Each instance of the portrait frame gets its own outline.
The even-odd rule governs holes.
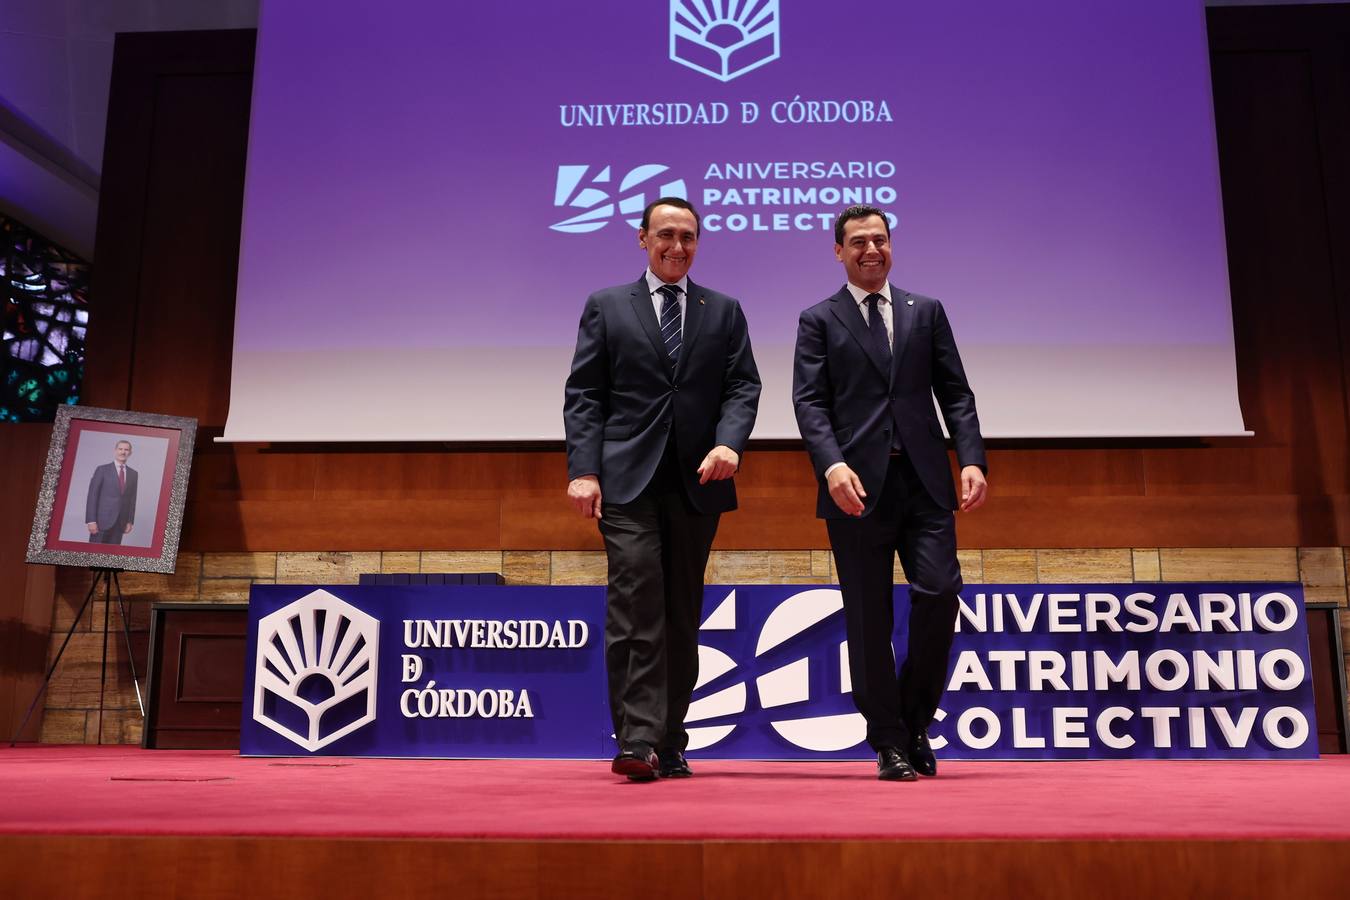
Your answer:
[[[169,574],[175,570],[197,425],[196,419],[141,412],[64,405],[57,410],[27,552],[26,562]],[[93,515],[95,522],[85,523],[97,505],[94,494],[98,468],[106,468],[120,444],[129,444],[120,493],[131,493],[129,508],[115,493],[112,500],[114,521],[107,530],[116,532],[117,542],[95,542],[96,522],[108,514],[101,512]]]

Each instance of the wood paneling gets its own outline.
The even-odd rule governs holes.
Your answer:
[[[54,591],[54,566],[28,566],[24,561],[52,426],[41,424],[7,424],[0,426],[0,470],[5,488],[0,494],[0,738],[11,739],[39,687],[45,667]],[[42,713],[40,704],[22,738],[35,741],[40,731]]]
[[[208,425],[224,419],[233,328],[233,306],[255,32],[121,33],[115,44],[96,238],[96,265],[92,274],[84,402],[89,405],[191,416]]]
[[[379,500],[307,501],[255,501],[188,503],[181,546],[190,550],[343,550],[376,547],[392,550],[427,548],[471,548],[501,545],[499,518],[501,503],[495,498],[477,497],[448,501]]]
[[[1350,873],[1350,847],[1339,841],[996,841],[597,841],[327,840],[307,838],[193,837],[7,836],[0,844],[0,878],[17,897],[103,896],[114,883],[118,893],[147,899],[180,897],[417,896],[588,898],[630,893],[634,884],[649,898],[992,896],[1123,898],[1249,896],[1296,899],[1339,896]]]
[[[238,749],[244,685],[248,615],[247,604],[194,604],[158,607],[153,611],[156,652],[147,678],[144,746],[148,748],[183,749]]]
[[[454,487],[453,479],[423,480],[439,468],[451,470],[465,461],[454,453],[357,453],[372,465],[333,465],[324,453],[215,447],[199,457],[191,485],[182,547],[196,551],[317,550],[385,548],[391,550],[503,548],[519,550],[600,549],[602,544],[593,522],[580,518],[565,500],[563,481],[547,488],[521,486],[562,465],[562,452],[528,450],[479,456],[468,463],[475,487]],[[1346,495],[1282,493],[1263,489],[1241,494],[1231,483],[1212,489],[1130,491],[1125,493],[1033,491],[1024,483],[1017,493],[1003,493],[994,464],[992,498],[984,510],[957,516],[962,547],[1243,546],[1326,546],[1350,544],[1350,499]],[[755,453],[762,464],[739,476],[740,509],[722,518],[716,545],[720,549],[802,549],[827,546],[824,524],[814,517],[815,490],[798,451],[774,450]],[[238,469],[225,459],[237,451]],[[1121,449],[1117,455],[1143,452]]]
[[[1070,449],[1043,449],[989,450],[988,461],[991,478],[996,478],[997,498],[1028,496],[1080,497],[1085,496],[1141,496],[1146,488],[1141,450],[1085,447]]]
[[[154,116],[142,227],[142,264],[137,294],[135,346],[151,352],[134,352],[129,408],[197,418],[206,424],[221,421],[228,409],[228,389],[233,337],[235,284],[238,261],[238,241],[221,241],[221,234],[237,234],[240,226],[252,72],[194,70],[185,74],[159,72],[154,81]],[[191,206],[183,207],[183,197],[192,197]]]

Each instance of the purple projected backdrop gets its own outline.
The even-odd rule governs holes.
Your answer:
[[[373,8],[302,0],[264,5],[257,52],[228,440],[559,439],[562,391],[583,298],[594,289],[636,279],[646,263],[632,227],[644,203],[665,192],[688,195],[705,217],[693,279],[742,299],[765,386],[756,437],[797,437],[790,404],[791,356],[798,311],[839,288],[844,275],[832,252],[831,217],[850,202],[873,202],[896,215],[894,283],[945,301],[966,361],[988,436],[1241,434],[1202,6],[1173,0],[889,3],[850,16],[823,2],[712,0],[561,4],[448,4],[435,0],[391,0]]]

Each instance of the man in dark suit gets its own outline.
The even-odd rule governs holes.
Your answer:
[[[568,497],[583,516],[597,519],[607,552],[608,578],[605,642],[609,700],[619,750],[611,769],[634,780],[691,775],[683,754],[689,740],[683,724],[697,676],[704,572],[720,514],[737,507],[733,480],[756,416],[760,386],[744,316],[736,299],[692,283],[687,276],[698,246],[700,219],[690,203],[680,198],[660,198],[645,209],[637,241],[648,257],[648,268],[637,281],[595,292],[586,300],[565,393],[564,414],[569,473]]]
[[[793,396],[797,421],[819,482],[817,515],[826,520],[844,601],[853,698],[867,722],[867,740],[877,755],[881,780],[914,780],[917,774],[936,775],[936,762],[926,734],[945,685],[962,580],[957,559],[953,509],[957,506],[943,434],[934,409],[934,395],[954,441],[961,470],[961,510],[977,509],[986,498],[985,457],[975,406],[946,314],[938,300],[903,291],[887,282],[892,260],[889,224],[882,210],[857,205],[842,211],[835,224],[835,251],[849,282],[833,296],[801,313],[795,355]],[[898,672],[891,642],[893,627],[893,559],[897,552],[910,585],[909,647]]]
[[[133,450],[128,440],[118,440],[115,446],[113,461],[97,467],[91,477],[86,500],[86,521],[91,543],[121,544],[123,536],[133,530],[134,524],[138,480],[136,471],[126,464]]]

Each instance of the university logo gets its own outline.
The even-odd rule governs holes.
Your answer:
[[[258,722],[312,753],[374,721],[376,712],[376,666],[378,658],[379,621],[324,590],[316,590],[259,620],[257,641],[253,717]]]
[[[846,640],[830,647],[822,657],[798,656],[802,642],[794,639],[826,624],[843,610],[842,595],[838,589],[820,588],[799,592],[785,599],[765,619],[756,641],[754,667],[762,671],[753,678],[755,695],[770,727],[783,739],[800,748],[822,752],[845,750],[860,743],[865,739],[866,725],[861,714],[840,710],[851,687]],[[737,671],[738,663],[722,650],[700,644],[698,684],[687,717],[690,751],[713,746],[734,733],[749,707],[751,677]],[[737,594],[733,589],[699,628],[704,634],[737,630]],[[811,685],[826,686],[824,693],[813,697]],[[723,720],[718,724],[693,724]]]
[[[670,0],[670,59],[726,83],[780,57],[779,1],[775,0]]]
[[[588,178],[592,167],[584,165],[561,165],[558,170],[554,203],[556,207],[578,208],[582,211],[550,226],[552,230],[568,233],[586,233],[602,229],[618,212],[634,229],[640,226],[642,211],[650,199],[671,196],[687,199],[687,188],[683,179],[676,179],[656,185],[655,179],[667,172],[669,167],[658,164],[645,164],[636,167],[623,176],[616,191],[611,195],[613,179],[611,166],[605,166]]]

